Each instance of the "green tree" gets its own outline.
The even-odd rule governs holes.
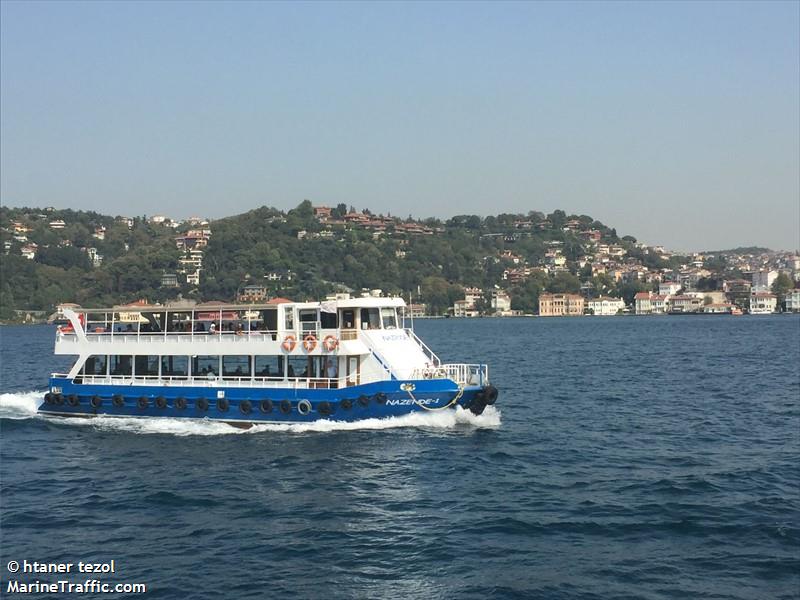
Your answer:
[[[794,283],[790,277],[785,273],[781,272],[777,277],[771,286],[771,290],[777,297],[778,306],[783,306],[785,299],[788,294],[794,287]]]

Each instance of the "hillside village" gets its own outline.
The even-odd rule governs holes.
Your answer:
[[[455,317],[540,315],[545,316],[772,313],[800,311],[800,255],[752,247],[712,252],[678,253],[625,236],[586,215],[568,215],[562,211],[481,217],[472,215],[456,216],[448,220],[401,218],[340,205],[331,207],[306,202],[287,212],[265,207],[244,214],[213,221],[198,217],[180,220],[161,215],[146,217],[116,216],[53,209],[0,209],[0,234],[3,245],[2,305],[5,318],[53,310],[58,303],[77,301],[89,305],[130,302],[144,297],[153,302],[180,301],[194,303],[213,301],[263,302],[279,294],[305,300],[329,295],[371,293],[376,288],[408,298],[413,316],[450,316]]]

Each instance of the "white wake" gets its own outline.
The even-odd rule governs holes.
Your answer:
[[[240,429],[221,422],[203,419],[168,418],[164,417],[117,417],[101,416],[93,418],[66,418],[47,416],[37,412],[37,407],[41,404],[44,393],[35,391],[23,393],[0,393],[0,418],[17,420],[35,418],[40,418],[69,425],[94,427],[104,430],[114,430],[140,434],[169,434],[178,436],[209,435],[254,434],[268,432],[280,432],[301,433],[314,432],[321,433],[341,431],[390,429],[407,427],[416,428],[430,428],[442,430],[462,428],[498,428],[501,423],[501,413],[493,406],[487,407],[482,415],[477,416],[459,407],[454,410],[407,414],[403,416],[378,419],[373,418],[350,422],[331,420],[320,420],[309,423],[275,424],[257,424],[249,429]]]

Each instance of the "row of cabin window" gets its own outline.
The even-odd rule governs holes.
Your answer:
[[[190,374],[189,367],[193,377],[225,377],[234,378],[264,377],[277,379],[307,377],[337,377],[336,359],[302,356],[295,357],[250,355],[167,356],[92,355],[86,361],[82,370],[82,375],[93,376],[123,376],[188,378]]]
[[[275,313],[271,313],[269,320],[265,317],[250,321],[239,319],[214,319],[170,321],[167,325],[167,332],[207,332],[212,321],[218,330],[236,331],[238,329],[253,331],[264,330],[274,330],[277,325]],[[397,314],[395,308],[362,308],[360,312],[361,325],[362,329],[393,329],[397,327]],[[300,309],[298,313],[301,332],[315,330],[318,318],[321,329],[335,329],[339,327],[339,321],[337,313],[322,312],[315,309]],[[123,333],[156,333],[164,331],[162,326],[163,314],[153,314],[149,322],[124,323],[119,321],[114,324],[114,332]],[[349,329],[354,327],[354,310],[348,309],[342,311],[342,328]],[[111,331],[109,321],[89,319],[92,330],[100,327],[106,331]],[[293,311],[287,311],[285,317],[285,326],[287,330],[294,330]]]

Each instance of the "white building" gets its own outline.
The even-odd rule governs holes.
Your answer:
[[[85,249],[89,258],[92,262],[92,266],[96,268],[100,266],[103,260],[103,256],[98,253],[97,249],[93,247],[90,247]]]
[[[800,289],[795,289],[786,295],[785,302],[785,307],[786,311],[791,312],[800,312]]]
[[[671,296],[677,294],[681,288],[681,284],[677,282],[659,282],[659,295]]]
[[[749,314],[770,314],[775,312],[777,307],[777,298],[775,295],[768,292],[754,292],[750,298],[750,303]]]
[[[618,314],[619,311],[625,309],[625,304],[623,300],[619,298],[607,297],[601,297],[586,301],[586,306],[594,316],[610,316]]]
[[[473,303],[471,303],[466,300],[458,300],[454,302],[453,311],[453,317],[475,317],[480,316],[478,312],[475,308]]]
[[[65,228],[66,224],[64,221],[59,219],[60,220],[54,220],[49,222],[49,227],[52,229],[60,230]]]
[[[773,270],[768,271],[764,270],[762,271],[755,271],[752,275],[752,292],[766,292],[770,291],[772,285],[778,275],[778,272]]]
[[[496,315],[506,315],[511,313],[511,299],[507,292],[500,290],[496,290],[492,292],[491,301],[491,307]]]

